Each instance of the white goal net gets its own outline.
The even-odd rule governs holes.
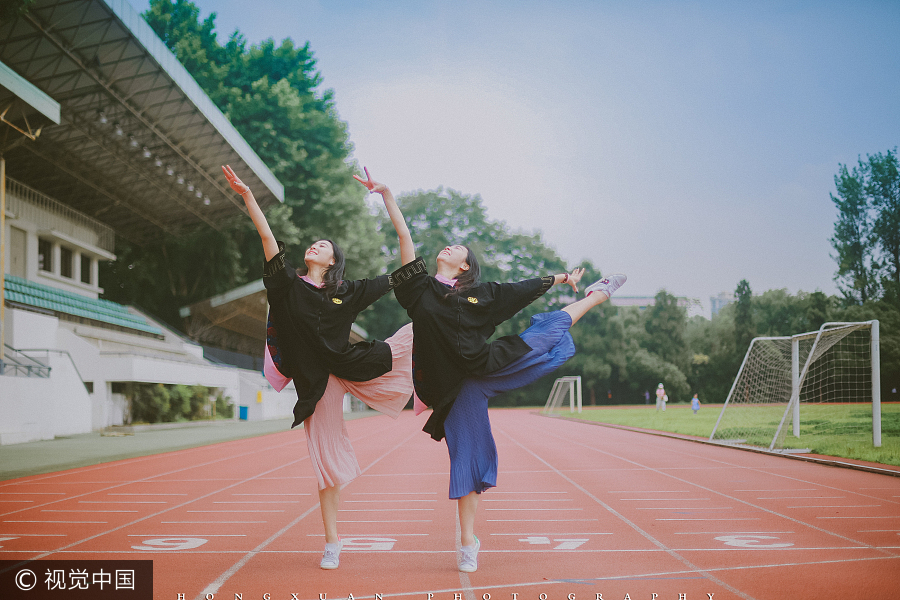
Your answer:
[[[581,376],[570,376],[556,379],[544,408],[540,412],[547,414],[560,411],[564,401],[568,398],[569,412],[582,412],[582,399]]]
[[[763,448],[774,451],[806,450],[805,441],[814,437],[819,444],[826,442],[868,443],[877,447],[881,446],[878,321],[853,323],[826,323],[817,331],[786,337],[760,337],[752,341],[711,436],[710,441]]]

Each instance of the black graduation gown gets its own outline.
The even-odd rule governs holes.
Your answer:
[[[379,340],[350,344],[349,339],[352,324],[359,313],[390,290],[390,276],[384,275],[368,280],[342,281],[332,298],[323,290],[302,280],[286,259],[284,243],[278,241],[279,253],[264,265],[264,279],[269,306],[269,320],[276,332],[280,354],[279,372],[294,379],[298,399],[293,410],[294,416],[293,428],[313,414],[316,404],[326,389],[329,373],[349,381],[366,381],[377,378],[392,369],[392,354],[389,344]]]
[[[424,260],[420,257],[391,274],[396,298],[413,321],[413,380],[417,396],[434,411],[423,429],[436,440],[444,438],[444,422],[466,378],[482,376],[495,372],[532,350],[518,335],[504,336],[488,344],[487,339],[494,333],[496,326],[513,316],[552,287],[555,277],[549,276],[512,283],[482,283],[460,294],[450,294],[452,289],[428,275]]]

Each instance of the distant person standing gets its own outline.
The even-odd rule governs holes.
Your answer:
[[[699,394],[695,393],[691,401],[691,407],[693,411],[694,414],[697,414],[701,404],[699,400],[698,395]]]
[[[663,383],[659,383],[658,387],[656,391],[656,410],[659,411],[660,409],[665,410],[665,404],[663,399],[666,395]]]

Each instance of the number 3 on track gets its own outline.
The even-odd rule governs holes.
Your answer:
[[[132,546],[133,549],[147,551],[174,551],[192,549],[207,543],[208,539],[198,538],[172,537],[174,538],[160,538],[143,540],[141,546]]]
[[[773,536],[749,534],[742,534],[740,535],[729,535],[716,537],[715,539],[723,542],[727,545],[732,546],[750,548],[780,548],[793,546],[793,543],[759,543],[763,540],[775,540],[779,538]]]

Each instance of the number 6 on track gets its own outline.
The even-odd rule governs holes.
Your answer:
[[[171,538],[161,538],[142,540],[142,546],[132,546],[132,549],[148,551],[170,551],[185,550],[195,548],[207,543],[208,539],[198,538],[184,538],[175,537]]]

